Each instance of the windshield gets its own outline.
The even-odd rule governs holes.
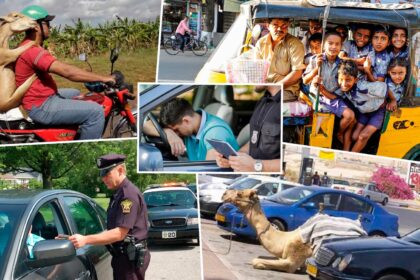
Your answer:
[[[148,192],[144,193],[144,198],[146,202],[148,208],[163,206],[182,206],[186,208],[194,208],[196,199],[191,191],[187,190],[167,190],[169,191],[164,191]]]
[[[333,181],[333,185],[334,184],[349,185],[348,186],[350,185],[348,181],[336,179],[334,179]]]
[[[21,219],[24,208],[20,205],[0,205],[0,278],[3,279],[2,275],[3,275],[6,263],[9,258],[8,256],[10,247],[13,241],[13,237],[16,236],[16,230],[19,223]]]
[[[257,185],[257,184],[261,183],[261,181],[256,179],[248,178],[242,178],[242,179],[232,184],[227,188],[230,189],[234,189],[239,190],[250,189]]]
[[[409,233],[402,238],[403,240],[414,243],[418,245],[420,245],[420,229],[418,229],[414,231],[410,233]]]
[[[305,198],[310,195],[315,191],[313,190],[312,190],[304,188],[294,187],[296,188],[292,188],[282,191],[267,198],[266,199],[274,202],[291,205],[292,204],[296,202]]]

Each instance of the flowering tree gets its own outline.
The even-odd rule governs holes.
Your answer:
[[[393,168],[380,167],[372,174],[371,180],[377,184],[378,189],[387,194],[392,198],[403,199],[414,199],[413,194],[409,186],[403,178],[396,174]]]

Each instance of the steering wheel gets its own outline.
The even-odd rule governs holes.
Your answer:
[[[149,118],[147,119],[151,120],[154,126],[158,133],[162,143],[161,144],[164,148],[169,150],[170,152],[171,150],[171,148],[166,134],[159,123],[154,115],[150,112],[146,114],[146,119]]]

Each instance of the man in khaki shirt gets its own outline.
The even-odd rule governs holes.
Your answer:
[[[299,39],[288,33],[289,19],[274,18],[269,20],[269,33],[258,41],[256,46],[257,52],[257,56],[262,59],[266,59],[271,61],[270,69],[267,79],[267,83],[278,83],[283,84],[284,90],[284,101],[296,100],[299,94],[299,84],[304,68],[305,70],[304,59],[305,52],[303,44]]]

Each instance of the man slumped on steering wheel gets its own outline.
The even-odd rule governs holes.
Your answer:
[[[29,117],[37,123],[54,126],[57,125],[79,125],[80,135],[79,139],[96,139],[101,138],[105,121],[103,109],[99,104],[95,103],[71,99],[80,94],[79,91],[70,89],[59,90],[53,78],[49,73],[53,73],[75,82],[93,82],[97,81],[107,83],[115,83],[114,77],[101,75],[86,71],[74,66],[59,61],[54,57],[47,50],[42,47],[44,41],[49,37],[50,27],[50,22],[55,16],[49,15],[45,9],[39,6],[33,5],[27,7],[20,12],[38,22],[37,26],[33,29],[27,30],[24,39],[20,44],[21,46],[31,42],[35,42],[34,46],[25,51],[16,61],[15,70],[16,85],[19,86],[35,73],[37,78],[32,84],[23,98],[22,103],[24,109],[28,111]]]

